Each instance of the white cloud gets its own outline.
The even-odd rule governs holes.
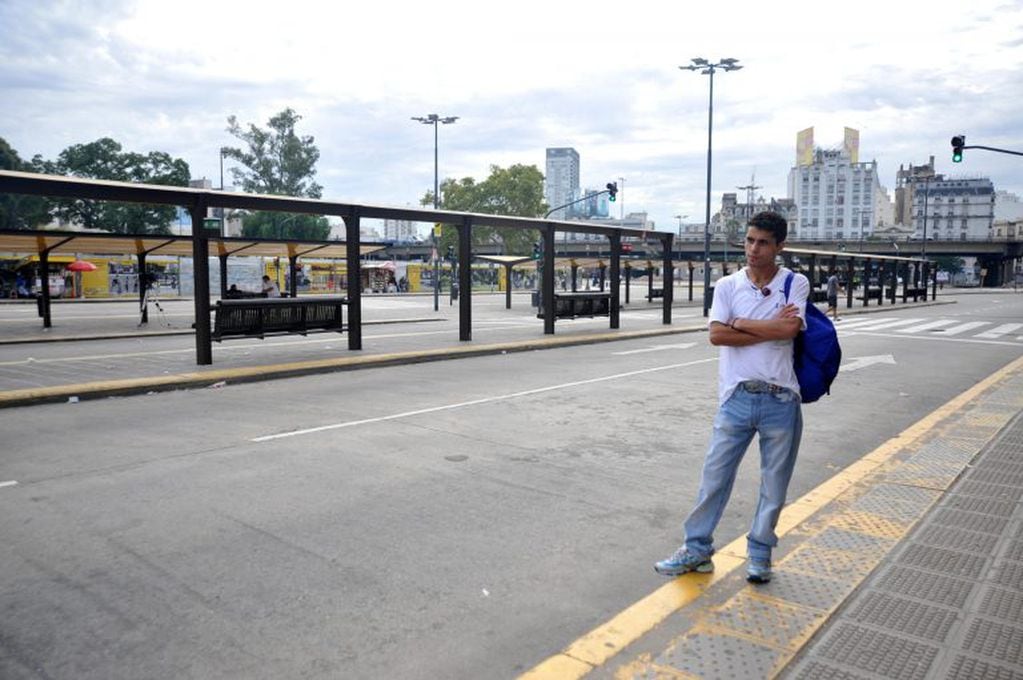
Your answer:
[[[690,3],[630,2],[551,3],[526,0],[506,6],[460,0],[429,4],[379,0],[371,3],[269,2],[208,2],[8,0],[0,5],[0,85],[5,93],[0,132],[25,158],[38,153],[51,159],[69,145],[109,135],[133,151],[163,150],[189,161],[193,174],[219,180],[218,147],[234,142],[225,131],[228,115],[262,126],[271,115],[289,105],[302,115],[301,132],[313,135],[321,151],[318,179],[327,198],[399,205],[414,204],[433,183],[433,131],[408,119],[428,112],[461,116],[457,124],[440,128],[441,175],[486,177],[490,164],[543,164],[546,146],[574,146],[581,155],[583,185],[595,187],[624,176],[626,210],[646,209],[663,229],[675,228],[677,213],[699,222],[704,214],[708,78],[677,68],[694,56],[739,58],[745,69],[715,76],[713,202],[755,176],[764,196],[784,196],[798,130],[814,125],[819,145],[838,146],[844,125],[861,130],[861,160],[877,159],[883,184],[892,187],[899,163],[921,163],[934,154],[940,171],[990,176],[997,186],[1023,194],[1023,168],[1016,157],[969,150],[962,166],[951,166],[948,138],[962,131],[971,143],[1016,149],[1023,147],[1019,94],[1023,89],[1023,25],[1018,1],[977,0],[967,12],[949,12],[930,3],[864,0],[837,11],[806,0],[781,4],[746,1],[694,7]]]

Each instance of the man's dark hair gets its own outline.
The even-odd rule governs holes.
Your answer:
[[[778,213],[771,211],[763,211],[753,215],[749,222],[748,226],[771,233],[775,238],[777,244],[783,243],[787,237],[787,222],[785,218]]]

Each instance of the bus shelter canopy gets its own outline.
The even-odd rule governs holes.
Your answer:
[[[192,255],[192,237],[168,235],[130,235],[84,232],[38,230],[34,231],[0,231],[0,252],[27,254],[38,254],[145,255],[181,256],[188,257]],[[210,256],[311,257],[330,259],[344,259],[346,255],[346,241],[305,241],[282,239],[254,239],[238,237],[209,237]],[[360,254],[365,255],[385,249],[389,244],[364,242],[360,246]]]

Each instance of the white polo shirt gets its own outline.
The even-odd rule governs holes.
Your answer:
[[[708,321],[728,324],[738,318],[765,320],[777,318],[779,312],[789,302],[798,305],[803,328],[805,329],[805,306],[809,291],[809,282],[805,276],[797,273],[793,279],[788,302],[784,294],[784,282],[790,270],[780,267],[774,278],[765,288],[770,292],[766,295],[751,282],[745,268],[718,280],[714,289],[714,297]],[[799,395],[800,390],[793,366],[793,340],[779,340],[762,342],[744,347],[721,346],[719,361],[719,400],[722,404],[729,398],[741,381],[758,380],[784,387]]]

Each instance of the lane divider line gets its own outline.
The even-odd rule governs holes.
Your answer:
[[[251,438],[252,442],[262,442],[338,429],[388,421],[443,411],[456,409],[549,392],[557,390],[615,380],[706,363],[715,362],[719,359],[715,357],[681,363],[643,369],[601,377],[553,385],[501,395],[497,395],[468,401],[431,407],[376,417],[330,424]]]
[[[18,485],[18,482],[14,480],[12,480],[8,481],[0,482],[0,488],[7,487],[9,487]]]
[[[711,575],[689,574],[675,578],[600,626],[571,643],[562,651],[548,658],[519,676],[519,680],[578,680],[602,665],[681,608],[694,602],[713,584],[723,579],[745,562],[746,537],[740,536],[715,554],[715,570]],[[928,433],[945,419],[963,408],[970,402],[1011,373],[1023,370],[1023,356],[1012,361],[887,441],[797,500],[785,505],[775,533],[781,538],[847,490],[867,477],[908,445]]]

